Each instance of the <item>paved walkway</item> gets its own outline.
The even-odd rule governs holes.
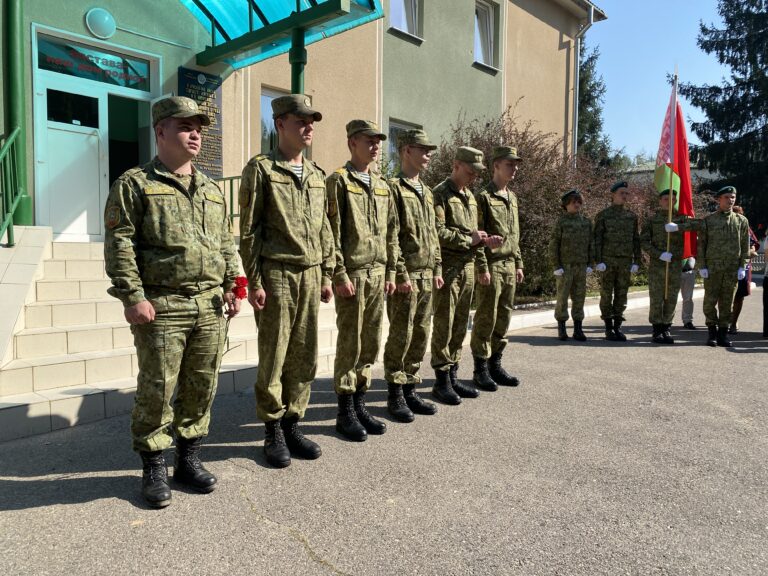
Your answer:
[[[268,468],[262,455],[263,427],[255,421],[253,393],[218,397],[204,457],[221,484],[210,496],[175,490],[171,507],[161,511],[146,510],[139,496],[138,458],[129,450],[127,416],[0,445],[0,575],[79,574],[276,574],[423,575],[768,574],[768,400],[765,393],[768,340],[761,338],[761,288],[746,303],[736,349],[703,347],[704,331],[675,331],[679,346],[650,345],[646,309],[628,314],[626,345],[604,342],[599,318],[588,319],[588,343],[558,343],[553,324],[514,332],[504,363],[524,380],[521,387],[482,396],[407,425],[390,422],[387,434],[357,445],[344,441],[334,432],[335,398],[327,378],[315,386],[304,429],[323,446],[324,456],[316,462],[296,461],[284,471]],[[374,413],[386,418],[383,387],[380,380],[371,395]],[[469,358],[461,367],[461,376],[470,376]],[[703,324],[698,301],[696,321]]]

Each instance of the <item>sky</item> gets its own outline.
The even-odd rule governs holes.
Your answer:
[[[586,33],[587,48],[599,47],[598,71],[607,86],[603,109],[604,131],[609,137],[614,148],[622,150],[631,157],[641,152],[655,156],[658,148],[662,124],[671,93],[671,85],[667,83],[666,75],[673,73],[677,64],[680,82],[690,82],[696,84],[720,84],[723,78],[729,78],[729,69],[720,65],[714,54],[705,54],[696,44],[700,21],[721,26],[722,20],[717,12],[717,0],[594,0],[595,4],[607,15],[608,19],[594,24]],[[687,121],[687,132],[690,144],[699,142],[690,129],[690,120],[699,121],[704,119],[703,113],[681,97],[682,109]]]

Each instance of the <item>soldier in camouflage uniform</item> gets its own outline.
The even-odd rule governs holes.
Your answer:
[[[114,182],[105,207],[105,265],[113,286],[107,292],[122,301],[134,338],[138,361],[137,389],[131,423],[134,450],[140,453],[143,463],[142,495],[150,506],[160,508],[170,504],[171,495],[163,452],[176,438],[175,480],[205,494],[215,488],[216,478],[201,465],[199,455],[202,438],[208,434],[211,406],[215,393],[225,337],[224,303],[229,318],[238,313],[240,305],[232,292],[238,272],[234,243],[227,217],[224,197],[215,183],[194,168],[192,161],[201,150],[201,125],[210,125],[209,117],[200,111],[193,99],[174,97],[155,102],[152,112],[158,155],[145,166],[127,171]]]
[[[749,240],[749,224],[747,218],[732,211],[736,198],[736,189],[732,186],[726,186],[717,191],[718,210],[704,218],[698,241],[700,273],[704,280],[704,293],[703,308],[708,329],[708,345],[729,347],[733,346],[727,335],[731,314],[732,305],[738,282],[746,276],[745,268],[749,260],[750,247]]]
[[[584,303],[586,295],[586,276],[592,272],[593,254],[593,242],[592,225],[589,219],[580,213],[583,205],[583,198],[580,192],[576,189],[566,192],[561,198],[561,205],[566,212],[554,226],[549,246],[549,254],[556,278],[556,300],[555,315],[558,325],[558,338],[563,341],[568,339],[566,324],[568,317],[568,297],[572,303],[572,315],[574,323],[573,339],[584,342],[586,338],[583,332],[582,324],[584,317]]]
[[[371,371],[378,355],[384,307],[384,294],[392,295],[395,290],[395,276],[398,253],[398,219],[393,197],[385,180],[368,167],[378,159],[381,143],[386,137],[374,122],[353,119],[346,127],[351,159],[327,178],[326,185],[329,201],[329,218],[335,245],[335,266],[333,279],[336,295],[337,348],[334,365],[334,383],[339,405],[336,429],[347,438],[357,441],[365,441],[368,434],[384,434],[387,425],[370,415],[365,406],[365,395],[371,384]]]
[[[385,377],[388,383],[388,411],[397,421],[408,422],[414,421],[414,414],[434,415],[437,410],[435,405],[422,399],[414,387],[422,381],[418,373],[425,352],[432,315],[432,288],[440,289],[443,285],[440,249],[435,226],[434,198],[431,190],[418,175],[428,164],[430,154],[437,148],[423,131],[414,129],[402,132],[397,139],[400,162],[400,175],[388,181],[398,214],[399,228],[398,238],[399,255],[396,267],[396,292],[387,298],[387,310],[390,327],[384,353]]]
[[[431,343],[431,363],[436,375],[436,379],[432,393],[439,400],[447,404],[458,405],[462,398],[476,398],[479,393],[475,386],[458,381],[457,374],[464,338],[466,334],[474,285],[474,263],[476,254],[482,249],[486,233],[478,229],[477,203],[469,186],[485,168],[481,151],[468,147],[459,147],[455,154],[451,175],[434,188],[437,234],[440,242],[445,286],[435,293],[433,327]],[[484,378],[478,382],[489,391],[495,390],[496,386],[487,373],[487,364]]]
[[[520,234],[517,196],[509,187],[516,174],[521,159],[514,147],[500,146],[493,149],[492,158],[492,179],[476,196],[478,216],[478,227],[488,235],[483,249],[476,255],[477,303],[471,338],[471,348],[475,361],[474,383],[477,387],[484,388],[486,376],[499,385],[518,386],[520,381],[502,368],[502,355],[507,343],[506,335],[513,309],[516,285],[524,280],[523,263],[519,243]],[[502,244],[496,248],[491,238],[501,239]]]
[[[641,232],[641,245],[650,257],[648,276],[650,305],[649,310],[649,320],[653,328],[652,341],[656,343],[670,344],[675,343],[669,331],[673,321],[680,288],[684,236],[676,233],[678,229],[695,230],[698,226],[697,221],[682,215],[674,215],[671,223],[667,223],[669,202],[675,202],[676,192],[666,189],[659,194],[660,206],[653,217],[646,219]],[[667,295],[665,299],[665,287],[668,275]],[[667,240],[669,234],[669,248],[667,251]]]
[[[324,171],[303,156],[303,150],[311,144],[315,122],[322,120],[322,114],[310,108],[310,98],[296,94],[272,100],[273,117],[278,134],[278,147],[269,153],[257,155],[249,161],[243,171],[239,195],[241,244],[240,252],[249,284],[248,300],[254,308],[259,333],[258,344],[259,365],[255,388],[258,417],[266,423],[264,451],[269,463],[277,467],[289,466],[291,454],[314,460],[322,454],[317,444],[304,437],[298,425],[306,410],[317,367],[319,302],[330,302],[333,263],[332,236],[327,215],[328,206]]]
[[[604,321],[606,339],[613,341],[626,341],[626,336],[621,332],[620,328],[624,320],[623,314],[626,308],[631,274],[637,273],[641,256],[637,216],[625,207],[628,195],[626,181],[619,181],[611,187],[612,205],[597,214],[594,225],[594,241],[596,270],[601,273],[600,280],[601,287],[600,300],[601,317]]]

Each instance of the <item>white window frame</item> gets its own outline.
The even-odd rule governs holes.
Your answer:
[[[475,5],[474,30],[474,46],[473,51],[475,63],[496,69],[497,65],[495,51],[495,40],[496,12],[495,5],[485,0],[476,0]],[[484,16],[485,22],[481,22]],[[488,57],[484,56],[486,51]]]
[[[422,125],[390,118],[388,128],[388,155],[387,162],[391,170],[394,170],[399,164],[399,152],[397,148],[397,133],[403,131],[416,129],[420,130],[424,129]]]
[[[422,0],[390,0],[389,21],[390,30],[391,29],[416,39],[422,40],[421,21],[421,4]],[[409,27],[409,16],[412,23]]]
[[[279,89],[262,86],[259,100],[260,112],[262,127],[266,127],[270,134],[274,132],[274,144],[277,145],[277,135],[272,118],[272,114],[271,105],[267,110],[262,104],[264,96],[273,99],[283,96],[289,95],[291,91],[284,91]],[[264,135],[262,131],[260,135],[260,153],[265,154],[269,153],[273,147],[269,145],[268,149],[264,149]],[[269,141],[272,142],[272,137],[269,137]]]

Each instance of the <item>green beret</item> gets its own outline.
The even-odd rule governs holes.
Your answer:
[[[725,194],[734,194],[734,196],[737,192],[735,187],[730,185],[722,188],[715,193],[715,197],[718,197]]]
[[[583,202],[583,197],[578,189],[572,189],[565,193],[561,197],[561,205],[564,207],[570,202],[571,198],[580,198]]]
[[[666,188],[668,189],[663,190],[660,192],[659,193],[659,198],[670,195],[670,190],[671,189]],[[675,195],[677,195],[677,190],[674,190],[674,188],[671,192]]]
[[[618,181],[613,184],[610,189],[611,193],[613,193],[623,188],[628,188],[628,186],[627,182],[622,180],[623,181]]]

